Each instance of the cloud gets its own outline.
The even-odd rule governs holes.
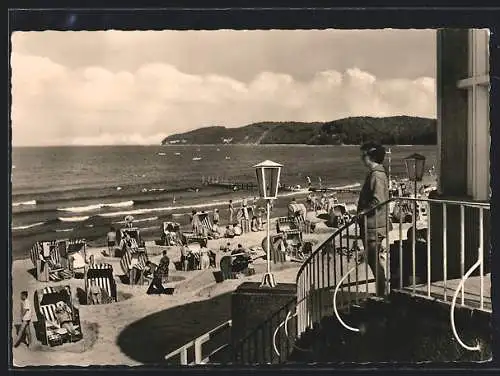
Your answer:
[[[373,74],[354,67],[342,71],[326,70],[318,72],[310,79],[300,80],[287,73],[263,71],[246,81],[219,74],[193,74],[184,72],[172,65],[160,62],[142,64],[137,69],[112,71],[101,66],[67,67],[45,57],[16,52],[11,55],[12,75],[12,129],[14,145],[86,144],[157,144],[167,135],[210,125],[239,126],[258,121],[326,121],[351,116],[371,116],[408,115],[436,117],[435,81],[432,77],[380,79]]]

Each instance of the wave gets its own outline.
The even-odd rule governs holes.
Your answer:
[[[143,193],[154,192],[162,192],[166,190],[165,188],[144,188],[140,191]]]
[[[13,230],[22,230],[31,228],[36,227],[42,225],[47,222],[38,222],[36,223],[31,224],[27,225],[17,226],[10,228]]]
[[[69,232],[73,231],[73,228],[68,228],[70,229],[56,229],[55,232]]]
[[[73,207],[61,208],[57,208],[58,211],[69,212],[80,213],[97,210],[108,207],[115,208],[127,207],[132,206],[134,205],[134,201],[130,200],[126,201],[125,201],[114,203],[102,203],[89,205],[85,206]]]
[[[82,222],[90,218],[88,217],[90,216],[80,216],[78,217],[58,217],[58,221],[59,220],[63,222]]]
[[[12,205],[14,207],[23,206],[32,205],[36,205],[37,203],[37,201],[35,200],[28,200],[30,201],[17,202],[13,202]]]
[[[201,208],[205,209],[206,208],[215,207],[223,205],[227,205],[229,198],[228,199],[209,202],[205,202],[196,204],[189,204],[183,205],[162,207],[121,211],[97,214],[97,216],[106,218],[131,215],[141,215],[151,213],[169,211],[175,211],[193,209]],[[305,194],[310,191],[308,189],[304,189],[304,190],[280,194],[279,197],[285,197],[295,195]],[[241,199],[233,199],[233,204],[241,203],[244,199],[249,200],[254,196],[249,196]]]
[[[134,222],[135,223],[145,222],[158,220],[158,218],[156,215],[155,217],[151,217],[138,219],[135,219]],[[118,221],[113,223],[120,224],[125,224],[128,222],[126,221]]]

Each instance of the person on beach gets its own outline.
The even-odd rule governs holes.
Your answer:
[[[252,218],[251,223],[251,231],[253,232],[257,232],[259,231],[258,226],[257,216],[256,218],[255,214]]]
[[[198,216],[196,210],[194,210],[192,211],[191,220],[191,227],[194,234],[199,235],[201,234],[202,230],[202,226]]]
[[[235,237],[234,226],[231,224],[226,227],[225,236],[225,238],[233,238]]]
[[[132,254],[138,251],[138,246],[137,241],[133,238],[131,237],[129,233],[125,231],[124,233],[124,237],[122,240],[123,245],[119,246],[125,251],[129,250]]]
[[[161,273],[162,281],[166,281],[168,280],[169,272],[170,259],[167,255],[167,254],[166,250],[163,250],[162,255],[162,257],[159,262],[158,268],[158,272]]]
[[[31,305],[28,299],[28,291],[22,291],[20,295],[21,300],[20,307],[20,316],[21,324],[18,331],[16,339],[13,346],[17,348],[22,341],[29,347],[31,343],[31,331],[30,326],[32,318],[32,310]]]
[[[213,223],[214,225],[218,225],[220,217],[219,216],[219,211],[217,208],[214,210],[213,219]]]
[[[229,251],[230,251],[231,246],[230,242],[227,242],[226,245],[222,245],[220,246],[220,250],[224,252],[225,253]]]
[[[233,224],[234,208],[232,200],[229,200],[228,210],[229,212],[229,224],[231,225]]]
[[[190,251],[186,244],[183,244],[181,247],[181,263],[182,271],[188,271],[189,267],[189,257]]]
[[[205,242],[204,241],[201,245],[200,252],[200,266],[201,270],[204,270],[209,268],[210,266],[210,262],[209,251],[207,247],[207,243]]]
[[[72,321],[72,312],[69,306],[63,301],[56,302],[55,317],[57,321],[56,323],[52,322],[52,324],[61,328],[65,329],[72,335],[76,335],[77,333],[76,329]]]
[[[130,215],[128,215],[125,217],[126,227],[129,228],[133,228],[133,223],[134,217]]]
[[[163,271],[164,266],[157,265],[148,260],[146,264],[146,268],[144,270],[144,276],[152,276],[152,279],[146,293],[149,295],[154,294],[163,294],[165,291],[165,287],[163,286],[164,270]]]
[[[383,163],[385,156],[385,148],[380,144],[373,142],[369,142],[362,145],[360,149],[362,162],[368,170],[365,180],[360,193],[357,208],[357,214],[362,216],[359,221],[360,233],[364,246],[365,251],[361,258],[366,257],[368,263],[376,279],[376,286],[377,296],[384,296],[386,292],[385,289],[385,275],[381,255],[383,251],[383,241],[392,227],[390,220],[388,229],[386,218],[387,207],[375,209],[373,208],[389,199],[388,178]],[[362,217],[366,215],[366,221]]]
[[[258,204],[258,200],[256,196],[253,197],[252,208],[252,213],[256,213],[257,208]]]
[[[88,299],[89,299],[90,304],[101,304],[102,300],[102,293],[101,289],[96,283],[94,279],[93,278],[90,282],[89,293]]]
[[[116,245],[116,231],[114,227],[112,226],[111,225],[110,230],[107,234],[108,256],[113,256],[114,254],[114,249]]]

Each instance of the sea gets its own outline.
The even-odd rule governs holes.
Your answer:
[[[320,186],[339,187],[363,183],[365,170],[360,160],[358,146],[255,145],[170,145],[166,146],[72,146],[50,147],[14,147],[12,151],[11,190],[12,204],[11,211],[12,259],[26,258],[30,248],[36,241],[75,238],[84,238],[90,241],[103,238],[110,226],[119,227],[124,224],[124,216],[131,215],[143,232],[159,238],[161,222],[171,220],[186,224],[191,210],[211,210],[215,207],[225,208],[229,199],[239,200],[256,196],[259,192],[243,190],[234,191],[225,187],[208,186],[203,184],[207,179],[233,182],[256,183],[254,165],[268,159],[282,164],[281,184],[287,186],[306,186],[307,176],[311,179],[313,186]],[[391,150],[391,173],[397,176],[405,176],[404,157],[416,152],[426,156],[426,167],[436,166],[437,146],[393,146]]]

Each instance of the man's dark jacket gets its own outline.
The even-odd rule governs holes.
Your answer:
[[[363,186],[361,190],[358,202],[357,209],[358,214],[362,212],[366,212],[381,203],[385,202],[389,199],[388,178],[383,165],[377,165],[371,169],[367,175]],[[366,218],[366,231],[369,240],[376,240],[376,233],[381,237],[387,237],[387,231],[392,229],[392,223],[387,216],[388,205],[383,205],[383,207],[378,208],[367,213]],[[360,218],[361,235],[364,237],[365,231],[365,222],[364,218]]]

